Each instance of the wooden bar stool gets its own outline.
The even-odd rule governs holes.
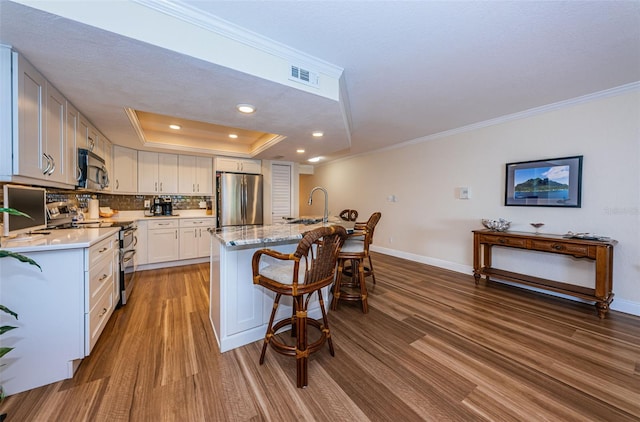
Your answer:
[[[361,301],[363,313],[368,313],[368,307],[366,281],[366,276],[371,275],[375,284],[375,279],[369,253],[369,247],[372,241],[375,228],[381,217],[381,212],[375,212],[370,217],[366,223],[356,223],[355,232],[347,238],[338,256],[338,267],[335,285],[334,285],[331,309],[336,310],[339,300],[350,301]],[[349,281],[343,281],[343,275],[350,275]],[[370,267],[366,268],[364,262],[367,258]],[[351,266],[344,268],[347,262],[351,262]]]
[[[276,352],[290,356],[295,356],[297,364],[297,388],[308,386],[307,368],[309,355],[320,349],[327,341],[332,357],[335,354],[331,337],[321,289],[334,282],[338,253],[347,235],[346,230],[341,226],[320,227],[320,228],[307,232],[299,243],[295,252],[290,254],[285,254],[269,249],[262,249],[255,252],[252,260],[253,282],[262,286],[276,293],[260,358],[260,365],[264,363],[267,346],[271,345]],[[280,300],[283,295],[292,297],[293,303],[292,316],[273,323]],[[314,293],[317,293],[322,315],[322,322],[307,318],[307,308]],[[291,335],[296,337],[295,346],[286,344],[275,334],[286,326],[291,326]],[[307,330],[308,326],[314,327],[320,331],[320,338],[308,345]],[[261,258],[266,258],[261,268]]]

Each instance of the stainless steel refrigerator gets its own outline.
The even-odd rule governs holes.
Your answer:
[[[262,175],[248,174],[224,173],[216,173],[216,180],[217,204],[217,227],[247,225],[259,225],[263,224],[263,200]]]

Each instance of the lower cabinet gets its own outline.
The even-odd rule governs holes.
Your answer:
[[[179,259],[187,259],[204,257],[209,256],[210,250],[210,234],[207,230],[208,227],[212,227],[213,222],[213,218],[207,218],[203,219],[197,218],[192,219],[181,219],[179,224],[180,228]]]
[[[179,258],[179,240],[178,235],[179,225],[177,219],[161,219],[150,221],[147,228],[147,251],[148,257],[147,262],[148,264],[175,260]]]
[[[174,262],[168,265],[181,265],[175,261],[210,257],[211,235],[207,229],[215,226],[215,217],[208,217],[169,218],[155,217],[138,220],[137,224],[138,228],[137,233],[138,242],[136,247],[137,265],[155,264],[160,264],[164,262]],[[155,265],[152,268],[162,267]]]
[[[77,363],[90,353],[114,309],[114,283],[118,282],[116,257],[118,245],[116,233],[88,248],[60,249],[22,253],[38,263],[41,269],[14,259],[0,259],[0,296],[2,305],[18,313],[19,320],[2,318],[2,325],[13,325],[18,328],[2,335],[2,345],[15,348],[3,359],[4,365],[0,366],[0,378],[6,394],[14,394],[72,377]]]
[[[85,338],[85,355],[89,355],[115,308],[117,301],[114,295],[117,288],[116,283],[119,283],[118,277],[116,253],[119,248],[117,234],[92,246],[86,251],[85,278],[85,289],[87,293],[85,297],[85,325],[86,329]]]

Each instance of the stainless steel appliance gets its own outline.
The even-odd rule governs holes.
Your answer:
[[[105,164],[105,160],[87,149],[78,148],[78,166],[77,189],[98,190],[102,190],[109,186],[109,175]]]
[[[216,180],[217,202],[217,227],[244,225],[256,225],[263,224],[263,198],[262,175],[229,173],[216,173]]]
[[[168,216],[172,215],[173,211],[172,205],[172,201],[171,197],[167,196],[161,197],[154,197],[151,204],[150,209],[150,214],[153,216]]]
[[[138,227],[132,222],[119,222],[121,229],[119,233],[120,253],[120,288],[121,292],[118,307],[125,305],[130,296],[135,283],[137,265],[135,257],[136,252],[135,248],[137,243],[137,238],[135,235]]]

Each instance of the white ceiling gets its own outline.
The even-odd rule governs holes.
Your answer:
[[[5,0],[0,0],[0,42],[13,46],[31,62],[114,143],[141,149],[163,146],[156,142],[142,143],[123,109],[128,108],[186,119],[281,135],[285,139],[267,149],[232,153],[239,156],[300,161],[319,154],[329,159],[370,151],[640,81],[640,1],[513,1],[489,2],[440,1],[177,1],[93,2],[98,7],[107,3],[114,14],[108,31]],[[252,63],[256,73],[224,66],[222,54],[211,44],[210,58],[190,52],[209,45],[204,37],[176,46],[175,40],[184,34],[184,15],[171,15],[174,9],[199,17],[188,24],[196,26],[219,19],[248,30],[247,36],[261,39],[258,45],[273,45],[290,50],[293,57],[307,57],[309,63],[328,64],[342,70],[340,100],[318,95],[265,76],[259,59]],[[164,25],[150,28],[156,35],[152,43],[142,35],[152,21],[131,19],[125,10],[132,6],[163,10]],[[225,153],[224,149],[175,142],[178,148],[197,153]],[[240,115],[232,108],[243,101],[257,105],[258,112],[251,116]],[[313,129],[326,132],[321,142],[310,137]],[[48,11],[46,2],[26,2]],[[296,154],[296,148],[305,148],[306,154]]]

